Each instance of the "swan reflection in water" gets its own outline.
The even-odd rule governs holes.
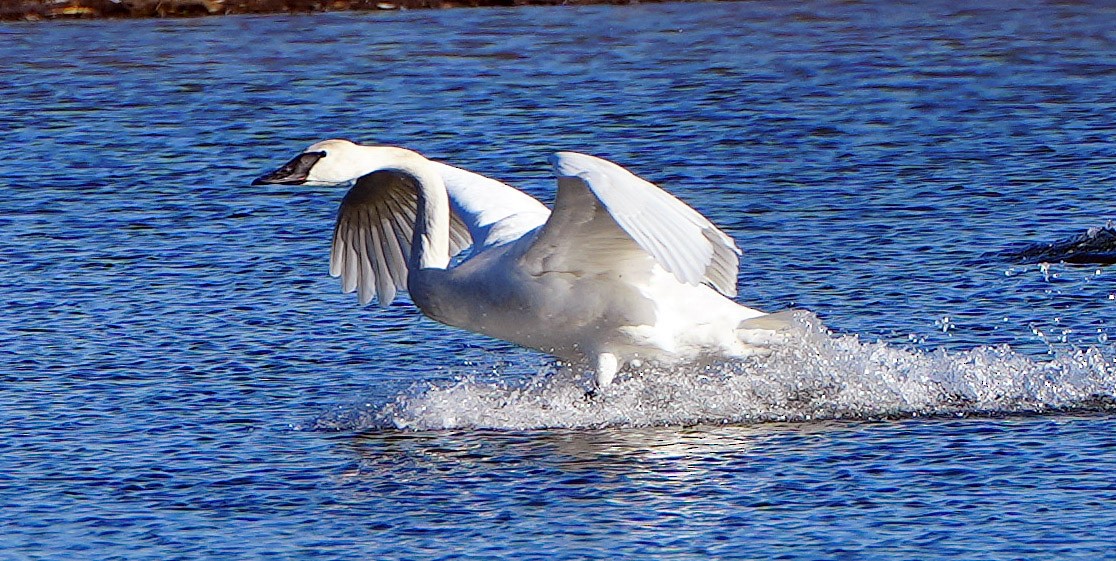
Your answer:
[[[415,152],[397,147],[364,146],[337,139],[315,143],[282,167],[255,180],[252,184],[307,184],[341,186],[349,190],[342,200],[335,226],[330,265],[331,274],[341,278],[344,292],[357,292],[360,302],[389,306],[400,289],[408,291],[413,302],[427,316],[442,323],[536,349],[574,363],[589,363],[597,390],[608,386],[619,370],[648,362],[666,366],[712,357],[736,359],[769,354],[772,346],[784,340],[793,320],[793,311],[769,314],[734,303],[740,251],[731,238],[682,201],[610,161],[583,154],[562,151],[549,158],[557,178],[557,197],[552,211],[528,195],[498,181],[428,159]]]

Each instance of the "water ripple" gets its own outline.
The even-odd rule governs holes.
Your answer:
[[[0,25],[0,116],[8,149],[0,162],[0,438],[0,555],[19,559],[318,558],[872,558],[1101,559],[1109,556],[1116,508],[1112,414],[1116,293],[1107,263],[1015,262],[1003,252],[1065,240],[1111,220],[1114,13],[1106,2],[1023,2],[994,9],[939,1],[905,3],[810,0],[565,7]],[[359,307],[328,275],[329,236],[340,192],[314,188],[256,188],[249,181],[310,142],[337,136],[403,146],[512,183],[548,201],[555,190],[545,156],[562,149],[591,152],[620,162],[686,200],[727,230],[744,250],[740,300],[761,309],[809,309],[798,343],[765,360],[634,374],[595,401],[584,399],[584,375],[538,354],[422,320],[405,299],[385,310]]]

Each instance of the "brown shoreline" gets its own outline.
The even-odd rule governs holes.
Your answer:
[[[434,9],[460,7],[552,5],[621,4],[640,3],[635,0],[116,0],[0,0],[0,21],[32,21],[49,20],[196,17],[241,14],[259,14],[310,13],[344,11],[365,11],[407,9]],[[649,0],[655,2],[664,0]]]

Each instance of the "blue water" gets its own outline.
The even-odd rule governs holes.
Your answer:
[[[1104,264],[1024,263],[1011,257],[1019,248],[1075,238],[1116,218],[1111,194],[1116,176],[1116,10],[1108,3],[831,2],[810,0],[240,17],[174,21],[60,22],[0,25],[0,306],[0,559],[1102,559],[1116,555],[1116,347],[1116,271]],[[764,360],[625,375],[602,400],[583,399],[584,378],[542,355],[421,319],[405,299],[387,310],[361,307],[328,276],[328,246],[340,191],[248,185],[315,140],[331,137],[398,145],[510,182],[548,201],[554,191],[545,156],[565,148],[608,157],[672,191],[721,225],[743,247],[739,300],[762,309],[804,308],[796,344]]]

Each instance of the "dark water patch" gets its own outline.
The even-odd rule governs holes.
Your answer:
[[[1091,228],[1084,233],[1060,241],[1025,245],[1019,249],[1010,250],[1000,253],[1000,257],[1023,264],[1046,263],[1092,264],[1105,265],[1116,263],[1116,230],[1110,225],[1105,227]]]

